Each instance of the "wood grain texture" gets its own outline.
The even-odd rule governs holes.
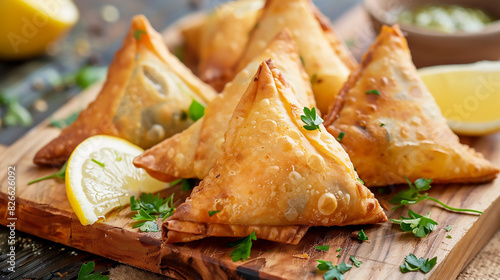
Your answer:
[[[322,275],[315,269],[317,259],[329,260],[335,263],[345,262],[351,264],[348,256],[353,255],[364,264],[359,268],[353,267],[346,275],[346,279],[454,279],[477,252],[491,237],[500,225],[500,180],[479,186],[462,185],[434,186],[429,194],[453,206],[484,210],[485,214],[481,216],[459,214],[446,211],[432,203],[423,202],[410,208],[418,213],[432,212],[432,218],[439,222],[438,228],[423,240],[408,233],[403,233],[396,224],[387,223],[379,225],[323,228],[311,228],[299,245],[287,245],[261,240],[255,242],[249,259],[245,262],[232,262],[229,253],[233,250],[225,244],[235,239],[213,238],[182,244],[165,244],[161,247],[160,233],[141,233],[130,227],[132,213],[127,209],[109,215],[105,221],[89,226],[82,226],[72,211],[65,194],[64,183],[50,180],[28,186],[27,181],[55,172],[56,168],[41,168],[34,165],[32,159],[36,151],[57,135],[59,130],[48,126],[47,120],[0,154],[0,189],[0,224],[7,224],[7,183],[6,174],[7,166],[16,166],[16,229],[22,231],[119,261],[178,279],[322,279]],[[465,139],[467,143],[483,153],[496,166],[500,166],[500,133],[486,137]],[[405,256],[412,252],[419,257],[430,258],[437,256],[439,262],[429,274],[415,273],[402,274],[399,270]],[[65,117],[90,102],[98,92],[100,86],[96,86],[79,95],[56,113],[55,118]],[[179,205],[187,197],[187,192],[181,192],[177,186],[162,194],[166,196],[175,191],[175,204]],[[351,232],[364,228],[370,242],[361,242],[350,237]],[[407,208],[401,208],[387,213],[389,218],[397,218],[406,214]],[[314,249],[318,245],[330,245],[330,251],[324,252]],[[381,201],[385,201],[392,195],[376,195]],[[307,253],[310,258],[304,259],[293,256]],[[450,224],[454,228],[448,233],[443,228]],[[337,247],[343,247],[338,259]],[[447,234],[451,235],[453,239],[446,239]]]

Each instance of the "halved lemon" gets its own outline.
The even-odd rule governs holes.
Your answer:
[[[72,207],[83,226],[92,224],[115,208],[128,204],[131,196],[139,196],[142,192],[151,193],[167,188],[169,184],[157,180],[149,176],[143,169],[137,168],[133,165],[133,159],[144,151],[141,148],[125,140],[116,137],[101,135],[88,138],[75,148],[69,159],[65,176],[67,196]]]
[[[500,130],[500,61],[482,61],[473,64],[433,66],[419,69],[419,73],[427,87],[433,95],[445,118],[446,118],[451,129],[458,134],[467,135],[483,135],[495,132]]]
[[[29,58],[44,53],[48,45],[63,34],[77,22],[79,17],[78,9],[71,0],[6,0],[0,2],[0,17],[3,21],[0,25],[0,58],[9,60]]]

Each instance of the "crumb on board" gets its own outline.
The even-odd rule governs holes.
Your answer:
[[[303,259],[309,259],[309,255],[306,253],[302,253],[304,254],[297,254],[293,255],[293,257]]]

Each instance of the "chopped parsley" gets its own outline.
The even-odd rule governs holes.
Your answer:
[[[344,138],[345,134],[345,132],[341,131],[336,139],[336,140],[340,142]]]
[[[336,249],[336,252],[340,252],[342,249],[342,247],[340,247]]]
[[[363,229],[361,229],[358,233],[357,239],[363,241],[367,241],[368,239],[368,238],[365,233]]]
[[[216,211],[208,211],[209,217],[211,217],[216,214],[220,212],[220,210]]]
[[[191,120],[196,121],[204,116],[205,107],[201,104],[195,100],[193,99],[188,111],[188,115]]]
[[[428,193],[420,193],[428,190],[432,187],[431,186],[432,179],[422,179],[424,178],[417,179],[413,185],[405,175],[405,178],[409,186],[409,189],[398,192],[389,202],[392,204],[398,204],[390,210],[394,210],[404,205],[408,205],[415,204],[421,201],[426,200],[430,200],[435,202],[439,204],[448,210],[459,212],[468,212],[482,214],[484,213],[479,210],[455,208],[447,205],[435,198],[428,196]]]
[[[310,84],[315,84],[317,81],[317,75],[316,74],[312,74],[314,75],[312,76],[310,82],[312,83]]]
[[[340,258],[341,256],[341,254],[340,253],[335,257]]]
[[[105,167],[105,164],[93,158],[92,157],[91,161],[97,164],[103,168]]]
[[[136,30],[135,29],[134,34],[135,39],[139,41],[140,39],[141,41],[141,38],[142,34],[146,34],[148,33],[144,30]]]
[[[438,223],[430,218],[430,212],[425,216],[420,215],[411,210],[408,210],[409,218],[401,217],[401,220],[391,219],[391,221],[395,223],[400,224],[401,228],[404,232],[412,231],[414,235],[421,238],[426,237],[429,233],[433,231]]]
[[[181,190],[183,191],[187,191],[192,190],[195,186],[195,180],[193,179],[183,179],[182,181],[182,185]]]
[[[143,193],[138,200],[133,195],[130,199],[130,205],[132,211],[137,211],[139,212],[132,218],[138,222],[131,227],[135,228],[140,227],[140,230],[146,232],[155,232],[160,230],[156,222],[157,218],[163,218],[162,222],[168,217],[172,215],[175,209],[173,206],[173,200],[174,194],[167,198],[160,198],[158,193],[157,195]]]
[[[446,226],[445,230],[448,232],[450,232],[453,226],[454,225],[449,225],[447,226]]]
[[[352,256],[351,254],[350,259],[357,268],[359,268],[362,263],[362,261],[360,261],[356,260],[355,256],[353,254]]]
[[[318,264],[317,268],[322,271],[326,271],[324,275],[324,279],[327,280],[334,280],[332,279],[340,280],[344,280],[344,276],[343,274],[350,270],[353,267],[343,262],[337,265],[333,265],[331,261],[329,261],[317,260]]]
[[[95,261],[91,261],[87,263],[83,263],[79,271],[77,280],[109,280],[109,276],[104,276],[100,273],[92,273],[95,267]]]
[[[65,178],[65,174],[67,167],[67,161],[61,168],[59,171],[53,174],[39,178],[33,180],[27,183],[30,185],[37,182],[49,179],[57,178],[58,179],[64,180]]]
[[[381,127],[385,126],[385,124],[383,123],[381,123],[380,126]]]
[[[318,129],[320,131],[321,131],[320,126],[324,121],[319,115],[317,115],[315,107],[311,109],[304,107],[303,111],[305,115],[301,115],[301,119],[306,125],[302,126],[307,130],[311,130],[310,131]]]
[[[414,255],[413,254],[409,254],[409,255],[405,257],[405,262],[400,267],[401,272],[405,273],[419,270],[423,272],[424,273],[428,273],[435,266],[437,261],[437,257],[435,257],[430,260],[428,259],[418,258]]]
[[[376,95],[381,96],[380,92],[379,91],[374,89],[375,90],[370,90],[365,92],[365,94],[370,95],[368,94],[372,94]]]
[[[365,185],[364,184],[364,181],[360,178],[358,176],[357,180],[361,182],[361,184]]]
[[[446,235],[446,238],[451,239],[452,239],[452,236],[450,235]]]
[[[330,245],[324,245],[322,246],[316,246],[317,251],[318,250],[325,251],[329,251]]]
[[[76,120],[79,115],[80,112],[73,112],[71,115],[64,119],[57,120],[55,119],[51,119],[50,121],[50,125],[57,128],[62,129],[70,125]]]
[[[229,254],[232,256],[233,263],[239,260],[245,261],[250,255],[252,244],[252,240],[257,240],[256,236],[254,231],[247,237],[242,238],[237,240],[234,242],[228,244],[228,247],[238,247]]]

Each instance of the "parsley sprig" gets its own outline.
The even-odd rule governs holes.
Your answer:
[[[408,210],[409,217],[401,217],[401,220],[391,219],[391,221],[395,223],[400,224],[401,228],[405,233],[411,231],[416,236],[421,238],[426,237],[429,233],[433,231],[438,223],[430,218],[431,213],[430,212],[425,216],[420,215],[411,210]]]
[[[357,239],[363,241],[367,241],[368,239],[368,238],[363,229],[362,229],[358,232],[357,237]]]
[[[156,222],[157,218],[163,218],[162,221],[163,221],[168,217],[172,215],[175,209],[173,206],[173,200],[174,194],[167,198],[160,198],[158,193],[157,195],[143,193],[138,200],[133,195],[130,199],[131,210],[139,212],[132,218],[138,222],[131,227],[135,228],[139,227],[141,231],[146,232],[156,232],[160,230]]]
[[[241,260],[245,261],[250,255],[252,244],[252,240],[257,240],[256,236],[254,231],[247,237],[242,238],[235,241],[226,245],[229,247],[237,247],[237,248],[233,250],[230,254],[232,257],[233,262],[235,262],[241,259]]]
[[[418,258],[414,255],[413,254],[409,254],[409,255],[405,257],[405,262],[400,267],[401,272],[405,273],[419,270],[423,272],[424,273],[428,273],[435,266],[437,261],[437,257],[435,257],[430,260],[428,259]]]
[[[316,260],[319,263],[317,267],[319,270],[326,271],[324,275],[324,279],[327,280],[332,280],[334,279],[339,280],[344,280],[344,275],[342,275],[353,267],[343,262],[337,265],[333,265],[331,261]]]
[[[59,179],[64,180],[65,178],[65,174],[67,166],[67,161],[61,168],[59,171],[53,174],[39,178],[33,180],[29,182],[28,181],[28,185],[39,182],[44,180],[51,179]]]
[[[362,263],[362,261],[357,260],[353,254],[352,256],[351,254],[350,259],[357,268],[359,268]]]
[[[321,131],[320,126],[324,121],[319,115],[317,115],[315,107],[311,109],[304,107],[303,111],[305,115],[301,115],[301,119],[306,125],[302,126],[307,130],[314,130],[319,129],[317,130]]]
[[[421,193],[428,190],[432,187],[431,186],[432,179],[427,179],[423,178],[417,179],[413,185],[405,175],[405,178],[409,186],[409,189],[401,191],[394,196],[389,202],[392,204],[399,204],[390,210],[394,210],[404,205],[408,205],[415,204],[421,201],[426,200],[430,200],[435,202],[439,204],[448,210],[459,212],[469,212],[474,213],[483,214],[483,212],[477,210],[469,209],[455,208],[447,205],[435,198],[428,196],[428,193]]]
[[[92,273],[95,267],[95,261],[91,261],[87,263],[83,263],[79,271],[77,280],[109,280],[109,276],[104,276],[100,274],[102,273]]]

